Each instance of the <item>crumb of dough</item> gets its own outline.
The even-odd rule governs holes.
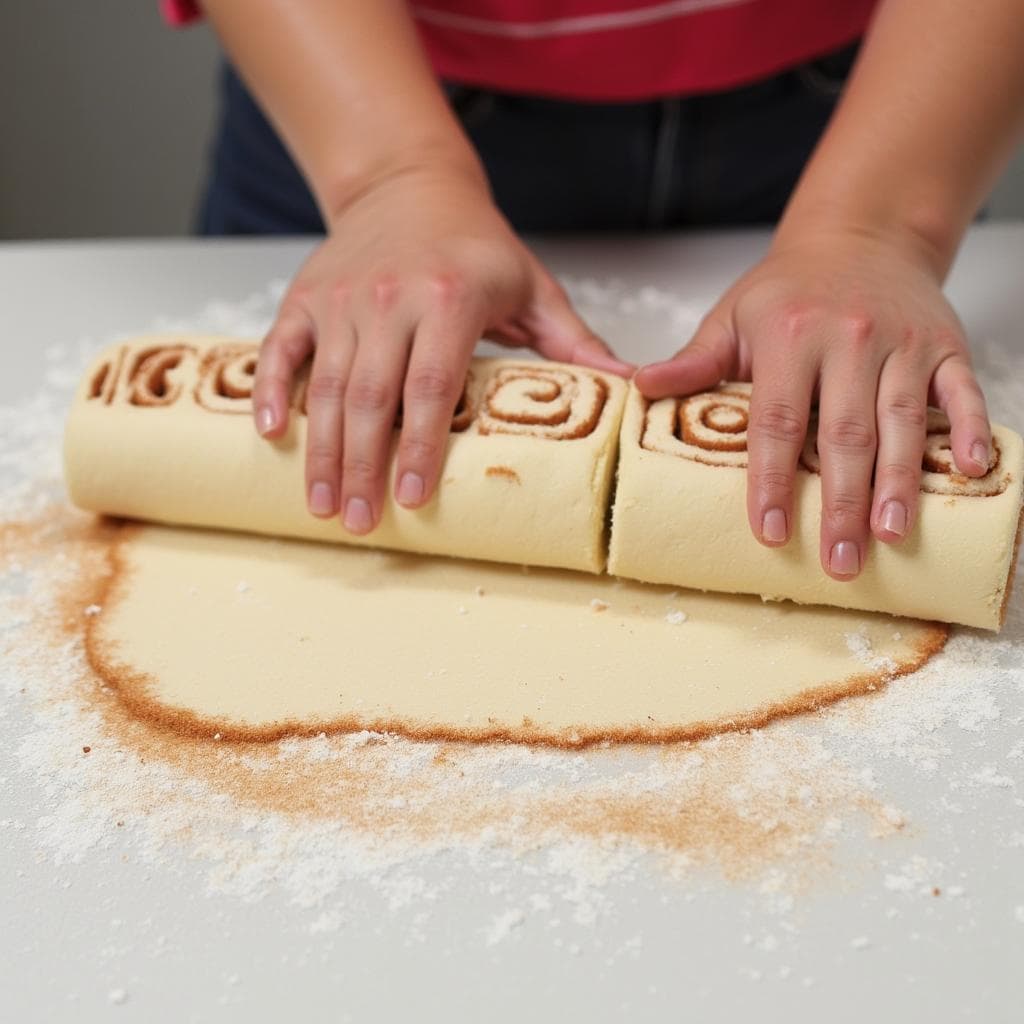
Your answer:
[[[608,603],[598,598],[593,598],[590,602],[590,607],[596,612],[602,612],[608,609]]]
[[[665,619],[666,622],[672,625],[679,625],[683,623],[687,620],[687,614],[679,610],[675,610],[666,614]]]

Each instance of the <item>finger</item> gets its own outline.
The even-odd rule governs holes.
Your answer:
[[[865,561],[871,503],[871,481],[876,453],[876,403],[881,356],[857,355],[848,349],[831,362],[827,357],[821,373],[818,443],[821,464],[822,508],[820,557],[823,568],[835,580],[851,580],[859,574]]]
[[[509,347],[530,347],[533,337],[527,327],[515,321],[510,320],[491,327],[484,331],[482,335],[485,339]]]
[[[917,514],[927,421],[928,370],[912,357],[892,355],[883,366],[879,384],[876,414],[878,441],[871,523],[872,532],[879,541],[897,543],[910,533]]]
[[[618,358],[604,340],[591,330],[574,310],[564,289],[542,270],[543,278],[537,286],[538,298],[526,321],[533,338],[533,346],[537,352],[546,358],[562,362],[581,365],[627,377],[633,374],[635,366]]]
[[[777,352],[768,356],[763,367],[755,361],[748,433],[747,511],[751,529],[760,542],[768,546],[781,546],[787,542],[792,532],[794,484],[799,457],[806,438],[811,400],[817,372],[815,362],[796,353],[790,360],[780,359]]]
[[[396,500],[405,507],[416,508],[426,503],[434,492],[441,472],[454,412],[464,389],[466,376],[473,349],[481,331],[482,317],[474,311],[466,310],[455,316],[438,315],[426,318],[419,325],[412,346],[403,392],[403,419],[396,464]]]
[[[355,350],[355,339],[351,323],[341,320],[317,346],[311,370],[306,399],[307,411],[306,469],[307,504],[311,512],[318,517],[330,517],[338,513],[343,436],[344,401]]]
[[[953,355],[944,360],[935,371],[933,378],[933,389],[939,406],[949,418],[951,427],[951,446],[956,467],[966,475],[977,477],[988,473],[991,456],[991,428],[984,397],[969,361],[965,355]]]
[[[401,319],[391,318],[373,323],[361,332],[346,394],[344,425],[341,502],[342,521],[347,531],[359,535],[370,533],[379,522],[383,505],[386,478],[397,410],[405,373],[413,328]]]
[[[648,398],[654,400],[669,396],[690,394],[710,388],[725,380],[735,378],[738,365],[738,344],[733,330],[719,314],[713,311],[702,321],[692,339],[670,359],[643,367],[636,374],[635,381],[641,392]]]
[[[281,310],[262,343],[253,383],[252,399],[255,423],[260,435],[269,438],[279,437],[287,430],[290,392],[295,373],[308,357],[314,346],[314,329],[305,311],[294,306],[286,306]]]

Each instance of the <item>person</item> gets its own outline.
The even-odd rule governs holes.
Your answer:
[[[675,356],[636,371],[636,384],[651,399],[703,390],[726,378],[752,380],[747,507],[752,533],[766,546],[783,546],[792,532],[795,473],[813,402],[818,402],[822,486],[821,565],[835,580],[853,580],[864,566],[869,538],[899,544],[914,527],[929,401],[949,414],[954,463],[966,476],[984,475],[990,463],[991,430],[962,326],[941,290],[960,240],[1014,146],[1024,114],[1024,7],[1016,0],[688,0],[349,0],[203,0],[202,7],[257,102],[229,69],[224,111],[203,217],[206,232],[323,231],[327,234],[292,281],[261,349],[254,389],[256,429],[272,440],[287,428],[289,384],[311,354],[306,467],[308,509],[360,535],[373,530],[381,514],[395,411],[402,406],[394,498],[408,509],[426,504],[437,486],[450,419],[474,345],[481,335],[555,359],[628,375],[634,372],[581,319],[558,284],[519,237],[518,231],[652,228],[776,221],[769,251],[723,294]],[[190,13],[187,0],[163,0],[179,20]]]

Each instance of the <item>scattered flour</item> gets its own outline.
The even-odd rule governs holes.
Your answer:
[[[313,935],[344,930],[352,919],[351,882],[370,888],[383,915],[404,915],[410,941],[423,941],[429,917],[448,895],[474,883],[491,903],[481,902],[478,933],[487,946],[502,944],[526,926],[554,931],[556,947],[573,956],[581,950],[563,929],[591,929],[615,913],[617,893],[654,873],[689,898],[724,878],[748,892],[779,927],[749,943],[753,954],[768,957],[790,948],[802,897],[871,843],[867,885],[877,891],[877,922],[898,925],[906,903],[968,891],[953,843],[942,860],[914,852],[909,837],[922,817],[954,825],[985,801],[1008,857],[1024,849],[1021,821],[1024,601],[1012,601],[1006,629],[999,637],[959,629],[936,661],[878,693],[755,732],[670,747],[599,748],[582,753],[515,747],[417,743],[379,733],[311,737],[254,747],[200,739],[179,740],[129,718],[114,694],[96,686],[82,655],[80,620],[102,612],[92,601],[76,605],[75,624],[62,631],[61,601],[80,584],[82,558],[96,557],[88,543],[73,539],[85,519],[62,512],[60,435],[70,391],[99,340],[87,339],[48,351],[49,375],[41,392],[0,411],[0,732],[4,740],[3,791],[20,779],[43,794],[37,814],[2,813],[0,836],[30,837],[37,854],[59,868],[109,851],[158,871],[190,858],[205,872],[207,894],[251,903],[282,892]],[[630,290],[618,283],[568,280],[567,289],[599,331],[622,321],[659,322],[681,336],[695,327],[702,313],[655,289]],[[265,328],[285,285],[280,282],[240,303],[214,303],[186,322],[159,321],[148,327],[256,335]],[[1007,355],[982,347],[979,357],[993,412],[1012,420],[1020,369]],[[885,668],[863,635],[850,634],[846,644],[865,667]],[[1024,923],[1019,894],[1003,910]],[[640,956],[642,935],[619,954]],[[509,905],[514,881],[529,894]],[[669,611],[666,622],[685,623],[685,612]],[[127,1000],[126,989],[113,988],[111,1003]],[[854,950],[872,944],[857,936]]]
[[[897,667],[894,661],[888,657],[875,655],[870,639],[862,632],[856,633],[847,633],[845,639],[848,648],[854,657],[872,670],[893,673]]]
[[[520,908],[510,908],[496,916],[487,929],[485,935],[485,941],[488,946],[493,946],[505,940],[513,931],[521,926],[526,920],[526,912]]]

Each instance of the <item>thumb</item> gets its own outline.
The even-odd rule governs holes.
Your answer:
[[[635,382],[645,397],[655,400],[672,395],[684,395],[708,389],[736,375],[738,364],[738,343],[730,321],[724,318],[720,309],[715,309],[704,318],[691,340],[670,359],[644,366],[636,374]]]
[[[530,331],[532,347],[545,358],[567,363],[577,364],[627,377],[633,374],[635,366],[617,358],[607,343],[589,328],[572,306],[564,289],[545,271],[541,270],[534,305],[525,321]]]

